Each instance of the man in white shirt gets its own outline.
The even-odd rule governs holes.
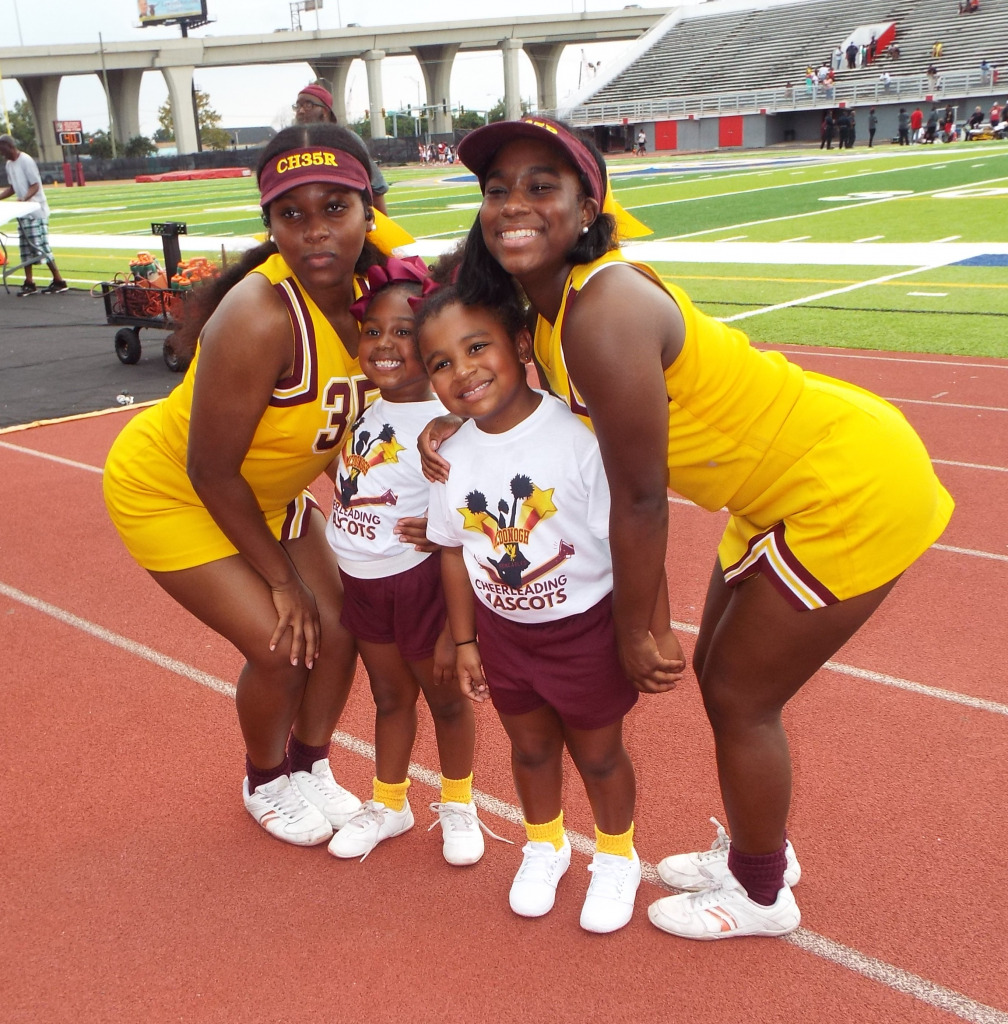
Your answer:
[[[20,262],[24,264],[25,280],[17,295],[22,296],[35,294],[38,290],[33,280],[33,263],[46,262],[53,277],[52,283],[41,291],[53,294],[68,290],[69,286],[62,278],[57,268],[48,239],[48,224],[49,210],[37,165],[31,156],[20,151],[11,135],[3,133],[0,137],[0,154],[6,161],[6,172],[9,185],[0,191],[0,200],[16,195],[18,200],[36,202],[39,206],[39,211],[18,218],[20,249]]]

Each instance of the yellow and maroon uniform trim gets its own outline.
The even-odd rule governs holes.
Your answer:
[[[280,533],[280,540],[300,539],[306,535],[312,509],[318,510],[325,519],[325,514],[310,491],[305,490],[289,503]]]
[[[270,399],[269,405],[280,407],[314,403],[318,396],[318,370],[317,343],[313,320],[304,297],[299,289],[295,287],[291,279],[287,278],[275,284],[275,289],[287,308],[294,333],[294,361],[291,374],[278,382]]]
[[[771,528],[751,538],[745,555],[732,565],[723,570],[725,581],[730,588],[758,573],[763,573],[783,597],[798,610],[820,608],[837,602],[838,598],[805,568],[790,549],[786,540],[784,523],[778,523]]]

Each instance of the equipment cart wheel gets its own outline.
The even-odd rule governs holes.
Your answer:
[[[173,344],[174,334],[169,334],[165,340],[163,346],[163,356],[165,364],[172,372],[183,373],[188,367],[191,360],[189,357],[176,353]]]
[[[141,345],[138,329],[124,327],[117,331],[115,337],[115,348],[117,356],[123,364],[135,364],[141,359]]]

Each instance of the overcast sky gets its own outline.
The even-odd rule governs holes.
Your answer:
[[[0,48],[68,43],[100,43],[136,39],[179,38],[179,26],[139,28],[137,0],[0,0]],[[618,10],[625,4],[603,0],[511,0],[488,9],[469,0],[323,0],[323,10],[300,12],[301,30],[333,30],[351,23],[377,26],[472,19],[480,10],[493,17]],[[240,69],[196,69],[196,87],[207,93],[225,128],[269,124],[278,128],[292,120],[290,105],[299,88],[313,78],[307,64],[298,64]],[[255,34],[292,29],[291,3],[286,0],[207,0],[211,25],[191,31],[190,36]],[[451,102],[476,110],[491,108],[503,95],[503,70],[500,52],[466,53],[456,55],[451,82]],[[105,99],[97,76],[63,79],[58,100],[58,118],[83,121],[85,131],[109,127]],[[558,94],[561,99],[577,90],[593,72],[588,66],[613,60],[625,44],[610,43],[566,48],[558,73]],[[416,60],[404,56],[383,61],[383,91],[386,110],[423,101],[423,87]],[[168,95],[160,72],[144,74],[140,97],[141,132],[150,136],[157,126],[157,111]],[[347,107],[350,117],[361,116],[368,105],[366,73],[362,60],[353,62],[348,81]],[[535,101],[535,77],[527,58],[520,57],[521,97]],[[9,108],[24,96],[15,80],[1,79],[0,103]],[[673,6],[668,0],[638,0],[642,7]]]

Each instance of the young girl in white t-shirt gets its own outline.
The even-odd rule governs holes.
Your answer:
[[[418,313],[416,341],[436,394],[448,411],[466,421],[438,450],[451,466],[447,482],[431,485],[427,536],[442,546],[442,573],[461,689],[476,702],[491,698],[511,742],[513,774],[528,834],[523,859],[510,891],[510,906],[519,915],[537,918],[553,908],[557,883],[569,867],[572,850],[564,830],[562,806],[562,756],[565,745],[584,782],[596,823],[596,851],[589,869],[593,873],[581,915],[581,927],[593,932],[612,932],[629,923],[642,871],[634,846],[635,773],[622,736],[624,718],[639,696],[620,668],[612,619],[612,569],[608,542],[609,492],[595,436],[557,398],[530,388],[525,374],[533,346],[520,304],[492,308],[463,305],[452,285],[428,295]]]
[[[390,258],[386,266],[369,269],[369,288],[351,310],[361,323],[358,354],[362,370],[381,393],[353,425],[334,468],[335,494],[326,534],[338,558],[344,593],[341,622],[355,638],[374,695],[376,764],[372,798],[332,837],[328,851],[340,858],[365,857],[382,840],[403,834],[415,823],[408,799],[408,768],[417,728],[417,700],[422,691],[432,714],[441,767],[441,801],[430,806],[441,818],[444,859],[459,866],[477,862],[485,848],[471,789],[475,734],[473,707],[462,695],[454,674],[454,650],[446,622],[440,575],[440,554],[404,545],[395,526],[400,519],[426,515],[429,487],[422,473],[415,439],[431,418],[443,412],[416,351],[413,312],[407,299],[420,296],[427,272],[422,260]]]

